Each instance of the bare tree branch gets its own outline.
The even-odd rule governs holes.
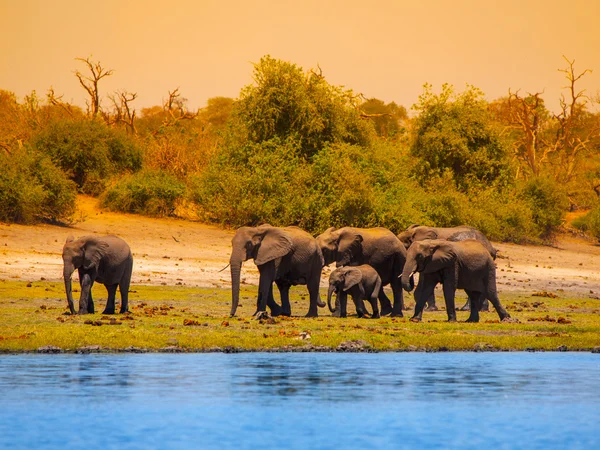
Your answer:
[[[99,81],[103,78],[112,75],[114,71],[109,69],[105,69],[102,67],[100,62],[92,62],[89,56],[88,58],[74,58],[77,60],[85,63],[88,69],[91,73],[91,76],[86,76],[78,70],[74,72],[81,85],[86,91],[90,97],[88,105],[88,113],[93,117],[97,116],[100,112],[100,107],[101,101],[98,86]]]

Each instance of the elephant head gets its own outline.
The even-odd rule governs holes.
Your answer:
[[[456,255],[451,244],[443,240],[425,240],[423,241],[417,241],[412,244],[408,250],[406,262],[401,277],[403,288],[408,292],[412,291],[414,287],[414,279],[413,277],[415,272],[433,273],[451,265],[455,261]]]
[[[328,299],[327,303],[330,311],[335,314],[336,309],[332,308],[331,301],[332,295],[334,292],[338,295],[340,291],[347,291],[362,281],[362,273],[357,267],[339,267],[330,274],[329,280]]]
[[[324,258],[325,265],[328,265],[335,261],[337,267],[345,266],[356,260],[357,255],[361,254],[361,245],[363,238],[354,228],[344,228],[336,230],[333,226],[316,238]]]
[[[252,258],[258,267],[268,262],[287,255],[292,249],[293,243],[284,230],[268,225],[262,225],[257,227],[242,227],[237,230],[232,240],[232,251],[230,259],[230,265],[232,285],[232,306],[230,316],[234,316],[239,303],[240,277],[242,263],[248,259]]]
[[[416,225],[412,225],[403,232],[397,235],[398,239],[403,243],[406,249],[410,247],[413,242],[428,239],[437,239],[438,235],[434,229],[427,227]]]
[[[82,268],[87,271],[98,267],[109,246],[106,242],[100,240],[93,236],[83,237],[75,241],[73,236],[69,236],[64,245],[62,255],[64,267],[63,268],[63,274],[68,304],[72,314],[75,314],[72,292],[72,285],[71,276],[75,269]]]

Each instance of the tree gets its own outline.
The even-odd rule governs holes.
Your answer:
[[[373,98],[366,101],[360,105],[361,117],[372,120],[378,136],[388,138],[393,138],[398,136],[404,129],[405,124],[409,118],[405,107],[400,106],[393,102],[386,104],[381,100]]]
[[[91,76],[86,76],[78,70],[74,72],[81,85],[86,91],[90,97],[87,103],[88,109],[88,113],[91,117],[95,117],[100,113],[101,107],[101,99],[98,86],[100,79],[113,75],[113,70],[103,68],[100,62],[92,62],[89,56],[88,58],[76,58],[76,60],[83,62],[91,73]]]
[[[424,186],[433,177],[450,176],[459,189],[466,190],[474,184],[490,184],[500,179],[509,170],[506,158],[506,150],[498,132],[494,127],[482,91],[470,85],[463,93],[456,94],[452,86],[445,83],[439,96],[432,93],[431,85],[426,84],[417,104],[413,107],[419,114],[414,123],[414,133],[411,148],[411,154],[421,159],[416,166],[416,176]]]
[[[254,83],[242,89],[239,100],[235,104],[232,115],[232,132],[240,142],[248,141],[258,143],[276,138],[283,140],[290,138],[299,140],[301,153],[309,158],[330,143],[345,143],[365,145],[370,141],[373,130],[372,125],[361,118],[359,109],[360,99],[350,90],[330,85],[320,71],[312,70],[306,73],[297,65],[265,56],[254,66]]]

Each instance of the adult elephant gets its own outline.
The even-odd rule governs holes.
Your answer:
[[[453,241],[461,241],[469,239],[473,239],[479,241],[488,251],[494,260],[496,259],[497,251],[482,232],[475,228],[466,225],[445,228],[424,226],[412,225],[396,237],[404,244],[407,250],[413,242],[428,239],[437,239]],[[435,300],[435,295],[433,294],[427,301],[427,311],[434,311],[438,309]],[[482,302],[481,311],[489,311],[489,305],[487,299]],[[466,311],[470,310],[470,301],[468,298],[466,302],[459,310]]]
[[[394,234],[386,228],[363,228],[345,227],[338,229],[331,227],[316,238],[323,255],[326,266],[336,261],[336,266],[340,267],[349,265],[356,266],[367,264],[373,267],[381,278],[382,286],[390,285],[392,289],[394,300],[393,306],[382,288],[379,293],[379,298],[381,305],[381,315],[403,316],[403,295],[401,283],[398,277],[401,273],[406,259],[406,249]]]
[[[94,304],[91,290],[95,281],[104,284],[108,292],[107,304],[102,314],[115,314],[115,298],[117,287],[119,287],[121,298],[120,313],[128,312],[128,294],[133,266],[133,258],[130,248],[126,242],[117,236],[107,235],[109,236],[86,236],[75,240],[73,236],[69,236],[64,245],[62,255],[64,266],[64,281],[68,304],[71,314],[75,314],[72,292],[72,285],[71,276],[75,269],[78,270],[81,289],[78,314],[94,313]]]
[[[272,315],[291,315],[291,307],[289,299],[289,290],[292,285],[307,285],[310,298],[310,306],[306,317],[318,317],[317,306],[324,308],[325,304],[320,300],[319,287],[322,268],[324,264],[323,257],[314,237],[300,228],[292,226],[282,228],[265,225],[254,227],[242,227],[237,230],[232,240],[232,251],[230,259],[232,286],[232,301],[231,316],[235,315],[239,303],[240,275],[242,263],[252,257],[259,271],[259,292],[256,312],[266,311],[266,305],[270,307]],[[281,308],[273,299],[273,282],[277,283],[281,296]]]
[[[420,272],[420,282],[415,293],[416,305],[413,320],[420,321],[423,309],[427,299],[433,292],[437,283],[442,283],[448,317],[448,321],[456,321],[456,314],[454,306],[455,289],[464,289],[472,303],[471,312],[467,322],[479,322],[479,306],[485,297],[492,302],[501,320],[511,317],[502,306],[498,298],[496,284],[496,268],[493,260],[487,249],[477,240],[468,240],[455,242],[444,240],[425,240],[414,242],[408,250],[406,263],[401,278],[403,288],[409,292],[414,288],[413,274]]]

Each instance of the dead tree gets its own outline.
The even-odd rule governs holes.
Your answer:
[[[115,92],[115,95],[109,97],[109,98],[113,104],[113,108],[114,112],[112,117],[105,117],[106,123],[123,124],[127,127],[127,130],[133,134],[138,134],[135,125],[136,111],[131,104],[137,97],[137,93],[130,93],[125,91],[123,92]]]
[[[92,62],[89,57],[87,58],[77,58],[75,59],[86,64],[87,67],[91,73],[91,76],[86,76],[79,71],[75,71],[75,74],[83,88],[86,90],[90,98],[89,101],[86,101],[88,109],[88,114],[95,118],[100,112],[100,105],[101,101],[98,86],[99,81],[104,78],[113,74],[113,70],[103,68],[100,62]]]

